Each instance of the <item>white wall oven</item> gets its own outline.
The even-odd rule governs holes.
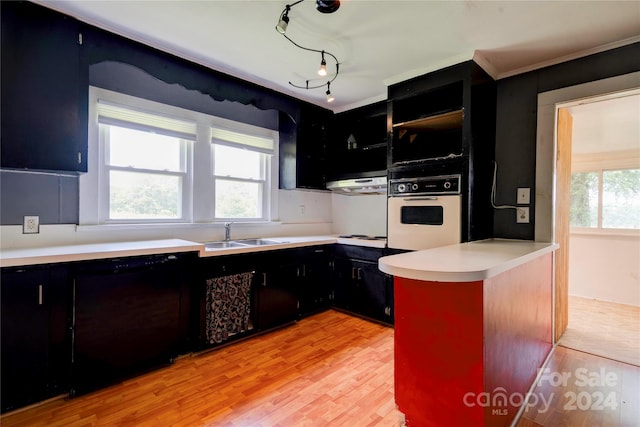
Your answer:
[[[419,250],[448,245],[461,242],[461,219],[462,215],[461,174],[448,175],[413,178],[393,179],[389,181],[388,218],[388,248],[412,250]]]

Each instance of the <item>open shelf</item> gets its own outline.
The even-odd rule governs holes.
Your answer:
[[[464,116],[464,109],[458,109],[460,110],[451,111],[401,123],[394,124],[393,127],[395,129],[411,131],[442,131],[460,128],[462,127]]]

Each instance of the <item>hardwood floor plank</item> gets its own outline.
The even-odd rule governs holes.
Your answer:
[[[541,380],[533,392],[538,403],[528,408],[516,426],[520,427],[538,426],[547,427],[573,426],[634,427],[640,426],[640,367],[619,362],[570,349],[557,345],[547,365],[548,371],[547,379]],[[550,402],[548,408],[544,402]]]
[[[569,323],[566,331],[559,341],[561,346],[635,365],[640,367],[640,307],[573,296],[569,296]]]
[[[161,426],[296,427],[302,426],[397,427],[403,425],[403,418],[396,408],[394,398],[393,357],[393,329],[334,311],[328,311],[303,320],[293,326],[207,353],[181,358],[172,366],[134,378],[93,393],[67,400],[52,401],[40,406],[4,415],[0,420],[2,427],[25,426],[99,426],[130,425],[156,427]],[[518,427],[600,426],[617,427],[640,425],[640,368],[557,346],[548,365],[551,372],[570,372],[573,376],[566,387],[553,387],[547,382],[533,390],[551,400],[551,406],[543,412],[540,404],[529,409],[518,422]],[[620,402],[616,410],[567,410],[565,392],[614,392]],[[610,387],[579,387],[574,385],[577,369],[598,372],[603,369],[617,379]]]
[[[393,329],[334,311],[328,311],[303,320],[293,326],[207,353],[179,359],[174,365],[123,382],[96,392],[64,401],[57,401],[1,417],[2,427],[48,425],[73,426],[134,425],[141,426],[191,426],[272,427],[345,425],[354,426],[400,426],[399,417],[393,398]]]

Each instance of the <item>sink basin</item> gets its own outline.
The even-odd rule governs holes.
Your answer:
[[[250,245],[240,243],[235,241],[218,241],[216,242],[211,242],[205,243],[205,249],[218,249],[229,248],[246,247]]]
[[[247,239],[237,240],[236,242],[244,245],[255,246],[269,245],[282,244],[287,242],[285,242],[267,239],[258,238],[256,239]]]

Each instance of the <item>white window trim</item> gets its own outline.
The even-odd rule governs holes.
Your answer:
[[[603,214],[603,173],[607,171],[614,171],[632,169],[640,169],[638,165],[632,162],[620,162],[618,164],[607,162],[601,164],[607,167],[598,166],[591,164],[587,166],[572,168],[572,173],[596,173],[598,176],[598,195],[597,218],[597,225],[593,227],[570,226],[570,234],[613,236],[640,236],[640,229],[622,228],[608,228],[602,226]]]
[[[264,220],[252,220],[232,219],[236,222],[259,223],[264,224],[278,221],[278,132],[276,131],[159,103],[103,89],[90,86],[89,94],[88,153],[88,172],[79,178],[79,226],[111,227],[116,226],[128,227],[138,225],[156,226],[164,224],[169,228],[179,224],[208,224],[224,222],[214,219],[213,179],[211,162],[212,158],[211,128],[220,128],[264,138],[271,138],[274,142],[274,151],[266,175],[267,186],[270,190],[268,197],[262,198],[266,202]],[[197,136],[192,148],[190,158],[192,174],[188,177],[190,190],[185,200],[182,220],[168,220],[104,221],[107,207],[99,195],[107,193],[105,189],[106,183],[101,182],[101,157],[99,139],[98,112],[96,106],[99,99],[148,111],[156,112],[180,119],[194,121],[197,126]]]

